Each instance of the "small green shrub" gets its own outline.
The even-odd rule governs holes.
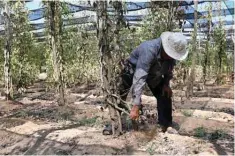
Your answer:
[[[156,148],[156,147],[155,143],[152,143],[150,147],[147,148],[147,152],[151,155],[154,155]]]
[[[81,125],[81,126],[90,125],[94,125],[92,124],[96,123],[96,121],[98,117],[97,116],[95,117],[89,118],[85,118],[79,121]]]
[[[184,110],[183,109],[182,114],[187,117],[191,117],[193,113],[192,111],[188,110]]]
[[[227,134],[223,131],[221,130],[218,130],[214,131],[215,132],[209,134],[208,139],[211,140],[216,140],[224,138],[226,135]]]
[[[195,129],[194,130],[194,136],[197,137],[205,137],[207,134],[206,129],[203,127],[199,127]]]

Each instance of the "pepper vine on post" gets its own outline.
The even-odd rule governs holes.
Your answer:
[[[118,98],[112,95],[117,95],[118,91],[117,84],[117,78],[116,80],[118,68],[117,60],[115,59],[119,58],[120,53],[119,49],[119,33],[120,29],[121,29],[119,24],[121,24],[120,21],[116,21],[116,26],[114,30],[111,28],[114,28],[113,23],[113,22],[109,17],[107,13],[108,4],[107,1],[97,1],[95,7],[96,5],[97,17],[97,29],[98,47],[100,56],[101,80],[101,87],[105,98],[105,102],[108,106],[109,110],[110,118],[112,126],[112,134],[115,135],[119,135],[122,133],[122,129],[121,112],[123,112],[121,108],[119,107]],[[118,12],[120,11],[119,5],[120,7],[120,2],[114,0],[113,4],[117,6],[115,7],[116,11],[116,16],[114,20],[119,20],[122,13]],[[112,47],[118,47],[118,48],[114,48]]]
[[[49,31],[50,37],[49,44],[52,51],[52,58],[54,73],[53,75],[55,83],[56,83],[57,91],[59,94],[59,98],[58,102],[59,106],[64,106],[65,104],[64,84],[63,73],[63,67],[62,60],[63,55],[62,36],[62,26],[63,22],[62,20],[61,5],[60,3],[62,2],[55,0],[51,1],[47,1],[48,16],[49,26]]]
[[[5,60],[4,63],[4,70],[5,88],[5,92],[6,100],[11,100],[13,95],[12,83],[11,66],[11,57],[12,53],[11,49],[12,43],[12,32],[10,16],[10,12],[9,3],[6,1],[4,5],[5,9],[4,10],[3,16],[4,15],[5,34],[5,38],[4,55]]]

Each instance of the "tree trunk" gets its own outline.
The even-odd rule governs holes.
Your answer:
[[[167,29],[168,31],[172,31],[173,27],[173,19],[175,10],[174,5],[174,1],[172,0],[170,1],[168,1],[168,14],[167,25]]]
[[[222,52],[223,54],[222,49],[222,44],[223,44],[221,40],[220,45],[218,53],[219,61],[219,66],[218,75],[221,75],[222,73],[222,54],[223,56]]]
[[[4,70],[5,88],[5,92],[6,100],[8,100],[12,99],[12,85],[11,68],[11,48],[12,42],[11,44],[12,36],[11,26],[10,15],[10,11],[8,2],[5,2],[5,10],[4,14],[5,26],[5,43],[4,56],[5,60],[4,65]]]
[[[120,135],[122,132],[122,125],[120,116],[121,116],[120,111],[117,111],[118,104],[117,99],[112,96],[111,95],[111,94],[115,94],[117,93],[116,80],[116,72],[114,59],[112,56],[111,49],[109,46],[111,42],[111,37],[109,36],[111,31],[111,24],[107,14],[107,2],[105,1],[98,1],[97,8],[97,30],[98,44],[100,56],[101,74],[102,86],[102,90],[105,98],[105,102],[110,106],[108,106],[112,125],[112,134],[115,135]]]
[[[188,79],[187,86],[186,97],[189,98],[193,96],[193,88],[195,77],[195,67],[196,59],[197,43],[196,45],[197,41],[197,12],[198,4],[197,0],[194,0],[194,30],[192,42],[193,43],[192,52],[192,59],[191,72]]]
[[[125,24],[123,13],[124,13],[122,5],[122,2],[118,1],[113,1],[113,6],[115,10],[115,14],[114,19],[115,28],[113,32],[114,32],[114,37],[113,35],[114,39],[113,38],[114,46],[114,53],[116,56],[117,61],[119,61],[124,58],[124,54],[122,53],[125,53],[121,51],[121,46],[120,35],[120,31],[122,27],[123,24]]]
[[[205,51],[205,58],[203,68],[203,79],[204,83],[206,82],[207,72],[208,74],[207,67],[208,67],[210,63],[209,56],[209,48],[210,44],[211,32],[211,25],[212,15],[211,17],[212,11],[212,5],[210,2],[210,5],[208,17],[208,23],[207,27],[208,25],[207,29],[208,29],[207,35],[207,39]]]
[[[222,73],[223,56],[224,52],[223,42],[222,38],[220,39],[219,48],[218,54],[219,60],[219,66],[218,75],[221,75]],[[220,29],[223,33],[224,34],[222,19],[220,17],[219,22],[219,27]],[[222,10],[221,12],[222,8],[221,3],[223,2],[219,2],[219,7],[220,11],[219,12],[219,16],[223,15],[222,14]],[[221,36],[224,37],[226,38],[226,36]]]
[[[63,53],[62,40],[61,42],[62,32],[62,22],[61,9],[60,2],[55,0],[54,1],[50,1],[48,4],[49,19],[50,25],[50,44],[52,51],[52,55],[54,72],[53,76],[56,84],[57,90],[57,91],[59,94],[59,99],[58,104],[61,106],[65,105],[64,89],[63,70],[63,65],[62,61]]]

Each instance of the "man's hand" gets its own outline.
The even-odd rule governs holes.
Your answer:
[[[163,88],[163,95],[168,97],[168,98],[172,97],[172,91],[170,87],[166,85],[164,85]],[[166,94],[168,95],[165,95]]]
[[[139,106],[138,105],[134,105],[131,110],[130,113],[130,118],[133,120],[135,120],[139,118]]]

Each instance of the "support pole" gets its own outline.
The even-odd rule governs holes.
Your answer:
[[[11,56],[12,36],[11,24],[10,17],[10,11],[9,4],[6,0],[5,5],[5,7],[3,15],[4,15],[5,31],[5,38],[4,55],[4,60],[5,58],[4,65],[4,74],[5,88],[5,92],[6,100],[11,100],[12,98],[13,91],[12,90],[12,86],[11,63]]]

